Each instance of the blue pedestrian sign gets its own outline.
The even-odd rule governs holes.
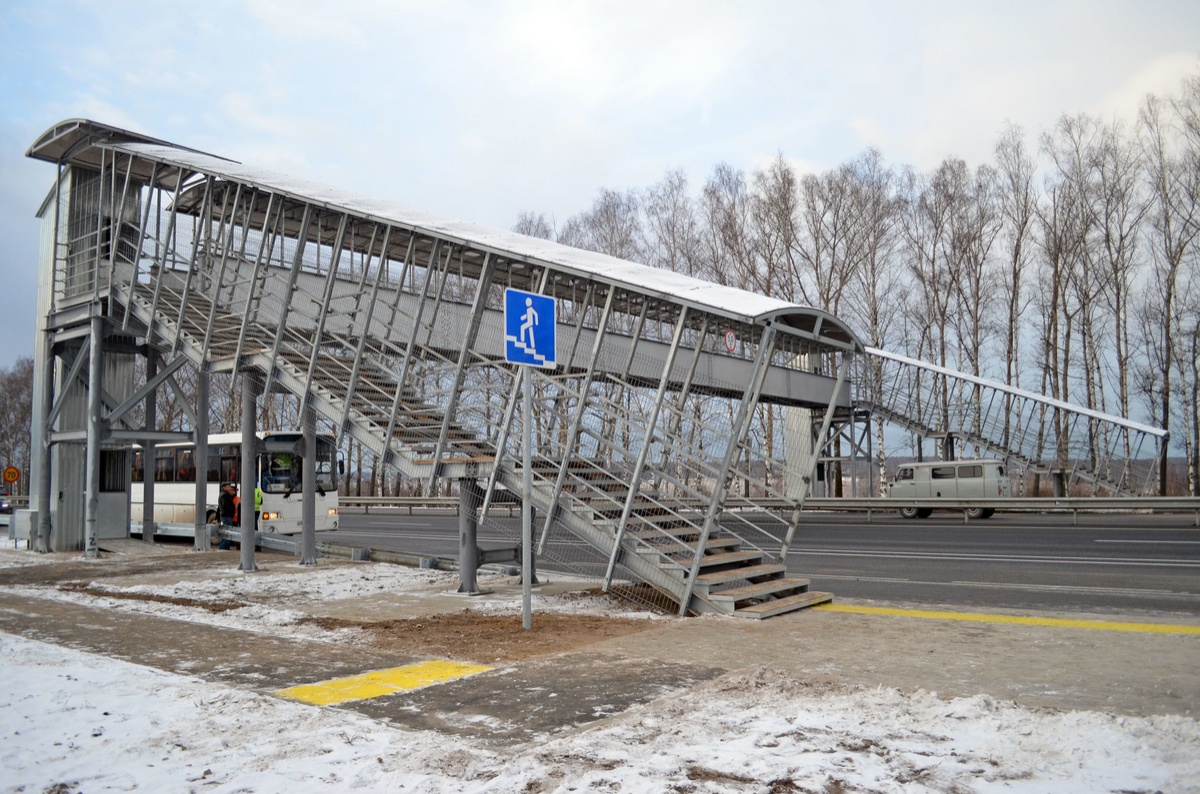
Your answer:
[[[552,367],[556,365],[556,300],[552,297],[509,288],[505,292],[505,339],[506,361],[510,363],[543,367]]]

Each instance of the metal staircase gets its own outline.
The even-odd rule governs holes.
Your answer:
[[[851,331],[828,313],[575,249],[451,220],[309,184],[89,121],[69,120],[48,130],[28,154],[58,164],[61,178],[43,220],[54,244],[43,266],[54,284],[46,317],[47,358],[63,354],[61,342],[91,334],[98,354],[119,337],[170,362],[183,357],[204,373],[253,374],[267,393],[295,395],[300,413],[310,407],[341,437],[349,437],[405,476],[429,481],[473,479],[520,493],[516,370],[504,362],[503,289],[511,286],[556,297],[560,366],[537,374],[532,505],[539,518],[539,553],[651,605],[685,614],[712,612],[759,618],[829,599],[778,563],[782,539],[753,520],[751,490],[782,498],[777,480],[760,485],[756,472],[777,470],[780,463],[749,440],[758,405],[775,402],[823,411],[848,410],[851,393],[837,373],[862,347]],[[98,421],[87,430],[90,471],[93,439],[103,440],[105,429]]]
[[[238,323],[229,301],[185,286],[178,273],[169,272],[146,284],[132,279],[132,262],[115,268],[114,294],[124,297],[112,310],[136,323],[138,330],[160,347],[172,347],[199,366],[219,365],[239,344],[245,352],[241,364],[271,373],[277,388],[306,399],[326,418],[347,417],[346,432],[380,455],[392,451],[392,463],[411,477],[429,477],[442,436],[440,463],[496,464],[495,481],[515,492],[520,491],[521,469],[510,460],[497,461],[496,445],[486,437],[487,428],[472,428],[447,417],[441,407],[421,398],[412,388],[399,388],[394,373],[396,364],[338,354],[337,347],[312,355],[310,330],[300,323],[286,328],[280,341],[271,322]],[[630,481],[586,459],[568,460],[563,489],[554,490],[562,462],[542,459],[535,465],[533,503],[540,515],[556,509],[557,523],[604,555],[612,555],[615,543],[621,567],[687,613],[712,612],[751,618],[767,617],[831,600],[832,594],[809,591],[809,580],[789,576],[771,554],[719,526],[702,542],[704,515],[680,498],[636,496],[629,501]],[[694,586],[687,587],[694,561],[698,561]],[[343,387],[353,377],[358,386],[348,393]]]

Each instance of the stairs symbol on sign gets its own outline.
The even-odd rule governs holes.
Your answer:
[[[512,335],[506,335],[505,339],[507,342],[538,362],[540,364],[544,365],[547,361],[546,357],[538,353],[535,348],[526,344]]]
[[[556,363],[556,305],[554,297],[508,288],[505,293],[504,334],[507,361],[514,364],[544,367],[554,367]]]

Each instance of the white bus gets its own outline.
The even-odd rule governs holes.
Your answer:
[[[141,447],[135,447],[130,489],[131,517],[135,532],[140,532],[144,507],[143,484],[148,469],[154,480],[154,519],[157,525],[195,525],[195,486],[197,470],[194,443],[156,444],[153,464],[147,468]],[[256,478],[263,492],[263,502],[259,525],[259,531],[282,534],[294,534],[302,531],[302,456],[296,453],[304,434],[297,431],[259,433],[259,453],[255,461]],[[208,441],[206,521],[211,524],[219,523],[217,508],[220,484],[228,481],[239,487],[242,462],[240,433],[211,434]],[[337,530],[339,513],[336,448],[332,436],[318,434],[316,456],[316,531]],[[246,504],[252,505],[252,494]]]
[[[1011,496],[1011,484],[1003,461],[991,459],[968,460],[902,464],[898,467],[895,479],[888,486],[888,497],[898,499],[926,499],[935,498],[958,499],[988,499],[1005,498]],[[932,514],[932,507],[901,506],[898,510],[903,518],[925,518]],[[971,508],[966,511],[970,518],[989,518],[995,513],[994,508]]]

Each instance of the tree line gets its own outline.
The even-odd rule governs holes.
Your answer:
[[[905,165],[889,165],[875,148],[822,173],[799,173],[780,152],[768,165],[748,172],[719,163],[696,192],[680,169],[645,189],[600,190],[590,208],[558,224],[541,212],[522,212],[513,230],[827,310],[851,324],[865,343],[1116,415],[1142,419],[1170,431],[1173,453],[1187,457],[1187,493],[1200,496],[1200,77],[1197,72],[1171,97],[1147,96],[1135,122],[1066,114],[1032,143],[1021,127],[1009,125],[997,138],[990,161],[976,166],[948,157],[927,173]]]

